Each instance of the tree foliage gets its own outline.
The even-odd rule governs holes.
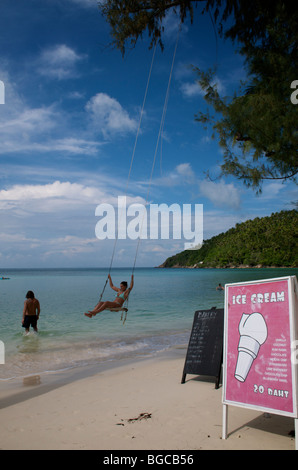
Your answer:
[[[124,55],[127,46],[134,47],[139,39],[147,31],[152,40],[150,46],[158,42],[162,49],[164,46],[163,39],[164,28],[163,21],[170,10],[177,16],[182,24],[188,17],[193,24],[194,12],[195,7],[201,6],[201,10],[202,14],[211,13],[215,21],[218,21],[218,29],[221,34],[223,30],[223,23],[233,14],[241,16],[241,8],[238,8],[238,3],[243,3],[243,7],[247,3],[243,0],[137,0],[100,0],[99,5],[101,12],[111,27],[112,42]],[[232,36],[235,31],[231,31]]]
[[[297,181],[298,165],[298,131],[297,126],[298,110],[290,100],[291,92],[290,86],[297,76],[298,42],[298,32],[297,14],[280,1],[272,3],[270,12],[262,4],[257,10],[254,2],[249,3],[246,19],[240,18],[227,34],[241,43],[240,52],[245,56],[249,79],[238,96],[220,98],[216,86],[212,86],[213,73],[196,69],[199,84],[205,91],[205,99],[216,114],[211,116],[209,112],[197,114],[196,119],[202,123],[211,125],[224,151],[224,162],[221,167],[223,174],[236,176],[248,186],[253,186],[258,192],[261,188],[261,182],[266,179],[277,179]],[[252,35],[252,23],[255,18],[256,24],[255,28],[258,34]]]
[[[214,267],[236,267],[241,265],[255,267],[260,265],[267,267],[273,266],[282,267],[298,267],[298,210],[282,211],[278,213],[273,213],[270,217],[257,218],[238,224],[226,232],[205,240],[201,248],[193,251],[187,250],[169,258],[163,263],[162,267],[191,267],[195,266],[199,268]]]
[[[111,32],[113,40],[113,44],[124,54],[127,46],[134,47],[140,37],[141,38],[146,30],[151,38],[151,46],[157,41],[163,50],[163,42],[162,37],[164,30],[162,22],[169,10],[180,16],[180,19],[183,23],[187,16],[193,17],[193,4],[199,2],[192,0],[120,0],[103,0],[99,5],[102,13],[106,18],[111,27]]]
[[[298,30],[298,11],[294,2],[263,0],[247,1],[243,0],[182,0],[105,0],[100,2],[100,8],[110,25],[114,43],[124,55],[127,44],[133,47],[146,31],[151,39],[151,46],[158,42],[163,49],[163,21],[169,10],[175,13],[182,23],[188,18],[194,22],[194,8],[200,6],[202,14],[211,14],[220,35],[233,41],[239,48],[239,52],[244,56],[249,81],[232,97],[220,97],[216,88],[213,84],[213,72],[196,69],[199,84],[205,92],[205,98],[213,113],[208,112],[196,114],[196,119],[205,125],[211,125],[224,151],[224,161],[221,167],[223,175],[232,175],[242,180],[246,185],[251,186],[258,192],[264,179],[277,179],[297,181],[298,167],[297,150],[298,146],[297,109],[290,99],[292,81],[297,78]]]

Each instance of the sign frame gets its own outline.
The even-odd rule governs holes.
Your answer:
[[[193,323],[187,350],[181,383],[184,384],[187,374],[208,376],[215,378],[215,388],[218,389],[222,370],[223,352],[224,311],[223,307],[218,310],[215,306],[210,309],[197,310],[194,315]],[[216,343],[213,348],[209,345],[209,341],[214,339]],[[213,328],[212,330],[208,328],[208,322]]]
[[[228,405],[236,406],[295,418],[296,440],[297,447],[298,428],[297,369],[298,361],[293,350],[293,346],[298,347],[298,287],[296,275],[276,278],[233,283],[225,285],[225,307],[222,402],[223,406],[223,439],[227,438],[227,419]],[[283,390],[286,386],[290,390]],[[257,378],[261,381],[256,384]],[[282,389],[274,388],[277,385]],[[279,292],[281,288],[285,290]]]

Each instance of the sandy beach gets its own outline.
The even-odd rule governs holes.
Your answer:
[[[187,375],[186,384],[181,384],[186,348],[181,346],[153,358],[119,362],[112,367],[107,365],[64,372],[30,376],[12,381],[1,383],[0,402],[0,449],[5,450],[175,450],[295,450],[295,439],[288,434],[294,427],[294,419],[229,406],[228,439],[222,440],[222,388],[215,389],[213,378]]]

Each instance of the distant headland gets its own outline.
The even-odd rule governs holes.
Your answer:
[[[202,247],[198,250],[186,250],[171,257],[167,258],[165,262],[158,266],[160,268],[254,268],[277,267],[298,267],[298,210],[291,210],[274,213],[269,216],[260,218],[256,218],[239,224],[225,232],[204,241]]]

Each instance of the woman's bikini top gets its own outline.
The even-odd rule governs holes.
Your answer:
[[[117,294],[116,299],[120,298],[124,300],[125,300],[124,293],[124,292],[120,294],[119,293]]]

